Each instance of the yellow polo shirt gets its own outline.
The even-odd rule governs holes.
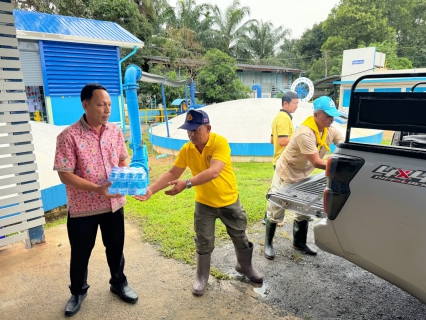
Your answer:
[[[278,159],[286,148],[285,146],[280,146],[278,139],[281,137],[286,137],[291,138],[294,133],[294,128],[291,115],[284,110],[282,108],[274,119],[272,123],[272,131],[271,135],[273,139],[274,153],[272,161],[275,166]]]
[[[208,182],[198,186],[194,186],[196,194],[195,199],[196,201],[209,206],[217,208],[227,206],[236,202],[238,198],[238,193],[235,176],[232,168],[231,159],[231,150],[228,141],[223,137],[214,133],[210,133],[209,139],[201,154],[192,142],[187,142],[181,149],[174,164],[176,167],[183,168],[189,167],[194,176],[209,168],[211,159],[222,161],[225,165],[218,177]]]

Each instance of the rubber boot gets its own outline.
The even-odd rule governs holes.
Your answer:
[[[247,277],[252,281],[256,283],[263,283],[263,277],[252,265],[253,244],[249,241],[249,248],[239,249],[235,248],[236,255],[237,259],[237,263],[235,267],[236,271],[243,274]]]
[[[208,281],[210,273],[211,253],[202,255],[196,254],[197,266],[196,277],[193,286],[192,291],[193,295],[197,296],[201,296],[204,294]]]
[[[308,228],[309,221],[306,220],[302,221],[298,221],[294,220],[293,227],[293,246],[294,248],[303,252],[310,255],[316,255],[317,251],[307,246],[306,242],[307,238]]]
[[[266,230],[264,248],[264,255],[267,259],[272,260],[275,258],[275,254],[273,246],[273,237],[274,237],[277,224],[272,222],[268,219],[266,221]]]

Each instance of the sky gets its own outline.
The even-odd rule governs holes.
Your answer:
[[[240,0],[241,6],[249,6],[251,9],[251,19],[267,21],[271,21],[276,28],[281,25],[292,30],[292,38],[299,38],[305,30],[311,28],[314,24],[325,20],[333,7],[339,3],[339,0],[253,0]],[[231,0],[196,0],[197,4],[206,3],[217,5],[222,11],[233,2]],[[174,0],[169,0],[169,4],[173,5]]]

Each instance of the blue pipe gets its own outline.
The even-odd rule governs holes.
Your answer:
[[[260,84],[254,84],[251,89],[254,90],[258,91],[257,92],[257,98],[262,98],[262,88]]]
[[[137,82],[142,76],[142,71],[137,65],[129,65],[126,69],[124,78],[125,82],[123,87],[126,92],[126,97],[128,108],[131,136],[131,140],[130,147],[133,151],[133,155],[130,166],[133,167],[143,167],[147,174],[147,181],[149,185],[148,156],[147,149],[143,142],[139,116],[139,110],[137,92],[139,86]]]
[[[125,133],[126,131],[125,120],[124,101],[123,94],[122,75],[122,70],[121,66],[123,62],[129,58],[131,56],[135,54],[137,50],[137,46],[134,46],[134,48],[132,52],[119,61],[119,69],[120,93],[121,111],[120,109],[121,115],[121,122],[122,132]]]
[[[187,90],[187,86],[185,83],[184,90],[185,96],[186,110],[181,110],[184,112],[189,108],[188,103],[188,97]]]
[[[168,118],[166,106],[166,100],[164,88],[164,84],[161,84],[162,97],[164,112],[164,118],[166,125],[167,133],[167,137],[170,137],[169,130],[168,122]]]
[[[190,85],[190,96],[191,102],[191,106],[193,109],[196,103],[195,98],[195,84],[193,80]]]

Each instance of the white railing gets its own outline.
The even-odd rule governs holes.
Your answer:
[[[28,230],[45,224],[44,213],[42,205],[38,176],[29,116],[19,54],[13,15],[12,13],[13,7],[10,2],[0,2],[0,247],[19,241],[24,240],[27,247],[31,247],[31,243]]]

